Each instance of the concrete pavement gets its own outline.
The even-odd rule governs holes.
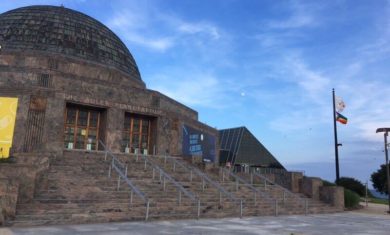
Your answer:
[[[178,221],[133,222],[78,225],[69,225],[26,228],[4,228],[0,229],[0,235],[57,235],[74,235],[81,234],[85,235],[108,234],[118,235],[131,234],[135,235],[148,234],[161,234],[212,235],[245,234],[249,235],[258,234],[286,234],[290,235],[315,234],[329,234],[333,235],[346,234],[352,234],[357,235],[362,234],[390,234],[390,215],[375,215],[356,212],[345,212],[347,213],[325,214],[320,215],[298,216],[260,217],[216,219],[184,220]]]

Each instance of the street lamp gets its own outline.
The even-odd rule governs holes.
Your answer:
[[[378,128],[375,133],[384,132],[384,145],[385,149],[384,150],[385,154],[386,166],[387,186],[388,202],[389,208],[388,213],[390,213],[390,181],[389,170],[388,153],[388,149],[389,145],[387,144],[387,140],[388,132],[390,132],[390,128]]]

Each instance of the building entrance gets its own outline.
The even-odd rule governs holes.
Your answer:
[[[94,150],[98,150],[99,146],[98,140],[101,139],[101,134],[102,118],[103,110],[90,107],[71,105],[67,105],[65,113],[64,143],[64,147],[68,149],[79,149]]]
[[[123,134],[122,132],[122,150],[123,152],[139,154],[151,154],[150,148],[151,144],[153,117],[147,116],[127,113],[125,115]]]

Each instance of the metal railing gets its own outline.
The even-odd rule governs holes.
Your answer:
[[[120,189],[121,179],[123,179],[125,183],[129,186],[131,190],[130,193],[130,205],[132,205],[133,201],[133,192],[140,198],[145,202],[146,211],[145,214],[145,220],[148,220],[149,216],[150,202],[149,198],[140,190],[137,188],[127,176],[127,166],[126,166],[120,162],[106,146],[99,140],[100,144],[104,147],[105,155],[104,160],[107,161],[107,157],[111,157],[111,163],[109,167],[108,175],[111,179],[112,171],[113,170],[115,170],[118,175],[117,190],[119,190]]]
[[[295,194],[289,190],[270,180],[266,177],[257,173],[253,173],[255,172],[251,173],[250,174],[250,183],[253,184],[253,176],[255,176],[263,180],[265,189],[267,188],[267,184],[282,190],[283,194],[283,202],[287,201],[286,200],[286,196],[288,195],[293,198],[302,203],[304,207],[305,213],[306,216],[308,213],[308,202],[307,198],[302,198]]]
[[[148,163],[152,168],[152,174],[153,179],[155,178],[156,174],[156,172],[159,173],[159,181],[162,183],[164,192],[166,189],[166,184],[167,180],[173,184],[176,188],[179,193],[178,196],[178,201],[179,205],[181,205],[182,199],[182,194],[183,194],[196,204],[197,208],[197,218],[199,218],[200,214],[201,200],[198,198],[191,192],[186,189],[170,175],[155,163],[149,159],[146,155],[135,154],[136,160],[137,162],[139,159],[140,155],[144,162],[144,169],[146,169]]]
[[[226,169],[222,168],[220,168],[220,171],[222,175],[222,179],[223,183],[225,181],[225,174],[227,174],[227,178],[226,179],[230,179],[228,178],[231,177],[235,180],[235,185],[236,191],[238,191],[240,183],[246,187],[253,191],[254,194],[253,199],[254,205],[257,205],[257,199],[258,195],[261,195],[263,199],[264,197],[269,203],[273,203],[274,204],[275,216],[279,215],[278,214],[278,204],[277,200],[273,200],[270,196],[256,188],[252,185],[250,184],[240,177],[236,175],[232,172]]]
[[[194,176],[200,178],[202,182],[202,191],[204,191],[207,183],[208,184],[218,190],[219,196],[219,204],[223,204],[222,203],[223,194],[224,196],[235,204],[240,206],[240,218],[242,217],[243,209],[243,200],[238,198],[233,194],[224,189],[220,184],[209,178],[206,174],[195,167],[191,166],[187,166],[187,165],[181,162],[174,157],[166,155],[154,155],[154,157],[163,158],[164,160],[164,165],[166,165],[168,161],[172,161],[172,169],[175,173],[177,167],[181,167],[184,171],[189,173],[190,177],[190,179],[191,183],[194,177]]]

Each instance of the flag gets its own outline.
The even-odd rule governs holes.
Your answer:
[[[335,100],[335,104],[337,112],[342,112],[346,106],[342,98],[340,97],[336,97]]]
[[[337,121],[343,124],[347,124],[348,120],[346,117],[337,112],[336,113],[336,121]]]

